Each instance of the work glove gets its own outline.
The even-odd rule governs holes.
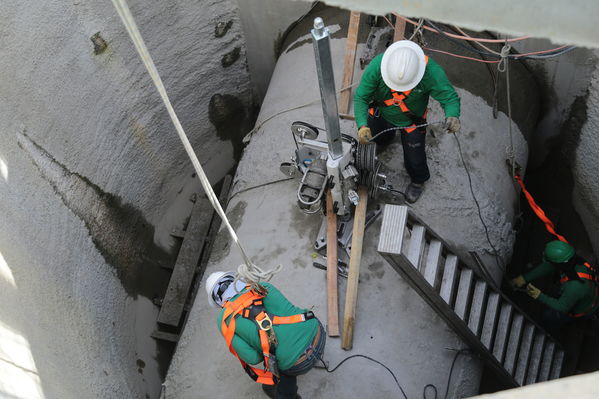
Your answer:
[[[517,289],[522,288],[525,284],[526,286],[526,281],[522,275],[520,275],[509,281],[509,284],[512,289]]]
[[[529,283],[526,287],[527,294],[532,298],[535,299],[537,299],[541,293],[540,289]]]
[[[364,144],[369,142],[372,138],[371,129],[367,126],[363,126],[359,128],[358,133],[358,139],[361,144]]]
[[[460,120],[456,117],[448,117],[445,122],[445,126],[444,126],[447,132],[452,133],[457,133],[460,129]]]

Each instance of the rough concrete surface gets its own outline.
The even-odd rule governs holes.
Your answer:
[[[599,396],[599,389],[597,385],[597,380],[599,376],[598,372],[573,376],[556,380],[531,385],[520,388],[503,391],[497,393],[477,396],[473,399],[477,398],[482,399],[526,399],[531,398],[560,399],[566,397],[575,397],[578,399],[593,399]]]
[[[160,387],[159,349],[149,335],[154,328],[157,309],[150,300],[168,283],[157,264],[172,261],[176,247],[168,232],[174,227],[182,227],[192,205],[188,195],[200,187],[161,102],[110,2],[74,1],[23,2],[11,0],[0,3],[0,226],[0,398],[157,398]],[[217,182],[234,164],[234,156],[250,118],[250,90],[241,25],[233,3],[226,1],[167,1],[150,3],[134,0],[129,3],[180,118],[212,181]],[[222,117],[230,117],[234,109],[237,130],[220,131]],[[226,32],[215,32],[220,25],[230,25]]]
[[[252,88],[257,102],[261,102],[266,93],[272,72],[275,66],[277,48],[282,40],[288,27],[310,9],[310,3],[298,1],[262,0],[236,0],[239,9],[239,13],[245,37],[250,39],[246,41],[247,49],[247,60],[250,71]]]
[[[599,62],[593,73],[588,91],[588,97],[586,103],[586,120],[575,143],[575,153],[573,165],[574,187],[572,198],[577,211],[580,215],[588,234],[595,254],[599,254],[599,173],[599,159],[597,155],[599,151],[599,110],[597,106],[599,102]]]
[[[259,127],[245,151],[237,172],[229,214],[247,251],[260,266],[268,268],[280,263],[285,269],[272,280],[296,305],[313,309],[322,320],[326,320],[325,273],[312,267],[313,241],[320,225],[321,216],[301,214],[295,203],[298,180],[283,181],[278,166],[292,155],[294,146],[289,127],[294,120],[301,120],[319,126],[323,126],[322,109],[319,100],[319,93],[311,43],[305,42],[282,54],[277,64],[258,121]],[[380,225],[380,219],[367,231],[364,246],[353,351],[341,351],[339,339],[328,339],[324,357],[334,365],[347,356],[358,353],[369,355],[391,367],[409,397],[419,397],[426,384],[433,383],[443,393],[454,353],[446,349],[465,346],[448,327],[375,251]],[[459,88],[463,106],[461,141],[465,159],[471,171],[474,187],[493,241],[504,258],[509,256],[513,238],[511,227],[517,195],[505,165],[505,152],[509,142],[505,114],[494,120],[489,106],[481,99]],[[225,397],[262,398],[259,386],[248,379],[234,357],[228,353],[215,321],[217,310],[208,307],[206,300],[197,300],[193,306],[188,323],[170,367],[166,382],[167,398]],[[422,198],[414,207],[415,211],[443,237],[456,246],[461,254],[471,250],[489,251],[455,146],[454,138],[437,130],[429,139],[428,155],[433,175]],[[355,397],[384,398],[401,396],[392,379],[380,366],[361,360],[351,360],[332,376],[316,369],[298,380],[303,397]],[[463,358],[458,361],[448,397],[470,396],[477,391],[481,368],[479,362],[471,358]],[[234,270],[241,261],[238,251],[232,247],[225,232],[221,230],[205,276],[216,270]],[[405,183],[401,151],[394,145],[380,156],[397,173],[390,173],[392,183],[400,187]],[[334,39],[331,44],[338,88],[340,83],[345,39]],[[527,146],[518,128],[514,125],[514,143],[518,162],[525,166]],[[341,121],[342,133],[355,134],[354,122]],[[438,107],[434,105],[429,120],[436,121],[441,118]],[[340,280],[340,303],[344,304],[345,282]],[[486,255],[485,260],[496,275],[501,274]],[[308,103],[312,104],[292,111],[295,106]]]
[[[549,39],[557,43],[568,43],[586,47],[599,47],[599,29],[594,22],[594,17],[599,11],[599,4],[593,0],[583,0],[568,4],[558,0],[531,0],[526,2],[514,1],[490,2],[481,3],[477,0],[462,0],[450,3],[443,0],[426,1],[394,0],[326,0],[327,4],[341,7],[375,15],[384,15],[395,11],[405,16],[429,18],[436,21],[451,23],[478,31],[490,30],[518,36],[525,35]]]

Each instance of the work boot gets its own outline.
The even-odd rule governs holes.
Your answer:
[[[276,397],[276,385],[270,385],[262,384],[262,389],[267,396],[272,399],[275,399]]]
[[[415,203],[419,198],[424,190],[424,184],[419,184],[411,182],[412,183],[409,183],[405,191],[405,197],[407,202],[411,203]]]

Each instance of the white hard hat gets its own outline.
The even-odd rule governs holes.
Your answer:
[[[206,280],[205,287],[207,294],[208,298],[208,302],[211,307],[217,307],[222,306],[222,297],[221,299],[222,291],[219,296],[219,289],[221,284],[225,282],[229,282],[228,286],[234,281],[235,277],[234,272],[228,271],[218,271],[212,273]]]
[[[381,75],[386,85],[390,88],[397,91],[407,91],[413,89],[421,80],[424,74],[426,66],[425,56],[423,50],[414,42],[407,40],[401,40],[390,45],[383,55],[381,65]]]

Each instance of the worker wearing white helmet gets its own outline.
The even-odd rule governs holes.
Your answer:
[[[240,281],[236,281],[234,272],[214,272],[206,279],[206,288],[209,304],[214,307],[222,307],[217,320],[230,352],[238,358],[247,374],[255,381],[262,384],[263,391],[271,398],[284,399],[302,399],[298,393],[297,376],[307,373],[323,355],[326,336],[321,324],[311,311],[294,306],[270,283],[260,283],[263,288],[259,293]],[[264,362],[264,368],[252,367],[260,362]]]
[[[430,177],[425,150],[425,141],[426,127],[417,127],[426,123],[426,114],[429,98],[432,97],[440,103],[444,111],[446,119],[445,127],[448,132],[455,133],[460,130],[460,100],[442,68],[433,60],[426,56],[416,43],[406,40],[393,43],[384,53],[374,58],[365,71],[354,98],[354,110],[360,143],[365,143],[371,140],[380,145],[390,144],[399,129],[404,153],[404,163],[411,180],[405,191],[407,201],[413,203],[419,198],[424,189],[424,184]],[[377,136],[378,132],[387,131]]]

